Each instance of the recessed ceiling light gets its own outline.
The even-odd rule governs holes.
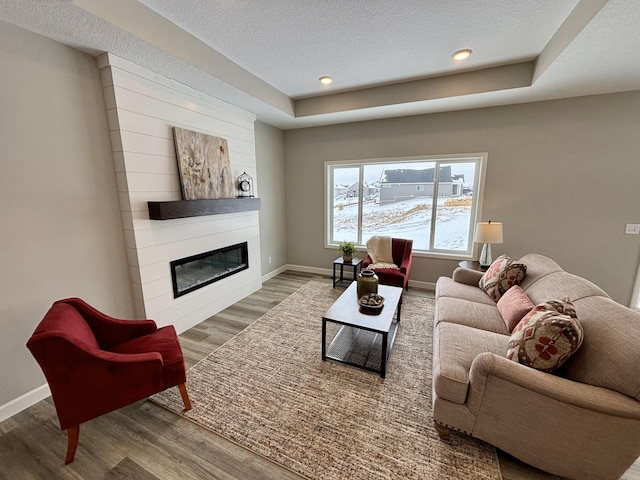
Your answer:
[[[466,59],[471,55],[472,51],[471,49],[463,49],[457,51],[452,54],[452,58],[457,61],[465,60]]]
[[[320,83],[324,85],[330,85],[333,81],[332,77],[328,76],[320,76],[319,79]]]

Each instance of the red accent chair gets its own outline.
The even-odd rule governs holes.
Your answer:
[[[192,407],[185,386],[186,376],[183,354],[174,327],[168,326],[158,329],[154,320],[120,320],[105,315],[78,298],[70,298],[54,302],[28,341],[27,346],[42,369],[51,390],[61,429],[67,430],[68,444],[65,465],[73,461],[78,442],[80,424],[174,386],[178,386],[187,411]]]
[[[409,239],[392,238],[392,253],[393,263],[400,269],[375,269],[376,275],[378,276],[380,284],[402,287],[407,291],[409,287],[408,284],[410,276],[412,263],[412,245],[413,241]],[[373,262],[368,254],[363,262],[363,268],[366,268]]]

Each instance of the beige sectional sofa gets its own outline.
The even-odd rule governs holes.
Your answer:
[[[433,355],[433,416],[438,433],[444,438],[454,429],[486,441],[519,459],[540,469],[572,479],[600,479],[619,478],[640,454],[640,314],[615,302],[600,288],[587,280],[564,271],[556,262],[542,255],[530,254],[516,261],[528,267],[520,286],[535,305],[554,299],[570,297],[584,331],[584,343],[557,371],[546,373],[505,358],[510,335],[494,301],[477,284],[483,273],[457,268],[452,278],[442,277],[437,281]]]

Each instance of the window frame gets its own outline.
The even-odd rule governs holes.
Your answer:
[[[324,162],[324,247],[328,249],[337,249],[337,241],[331,241],[333,218],[331,212],[333,205],[332,195],[335,182],[334,177],[335,167],[346,168],[358,168],[359,193],[358,198],[357,221],[358,237],[362,233],[363,209],[363,183],[365,166],[383,163],[389,164],[398,163],[413,163],[417,161],[434,163],[437,173],[441,164],[464,163],[477,162],[475,170],[475,184],[478,192],[474,191],[474,200],[471,213],[472,221],[470,225],[468,243],[471,247],[464,252],[440,249],[422,250],[414,249],[413,255],[419,257],[429,257],[445,259],[467,260],[476,257],[478,247],[473,241],[476,225],[481,220],[488,155],[487,152],[476,153],[414,156],[349,160],[329,160]],[[438,179],[439,175],[435,175],[433,198],[438,198]],[[429,244],[434,245],[436,228],[430,228]],[[436,225],[437,208],[433,208],[432,212],[431,225]],[[366,246],[357,241],[359,248],[364,249]],[[363,243],[365,239],[360,239]]]

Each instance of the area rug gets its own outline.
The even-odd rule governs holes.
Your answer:
[[[234,442],[303,476],[313,480],[426,479],[501,479],[495,448],[464,435],[453,433],[447,441],[442,441],[434,430],[431,412],[431,360],[433,300],[405,295],[400,324],[384,380],[378,375],[349,366],[321,359],[321,317],[343,290],[318,282],[309,282],[240,333],[188,370],[187,386],[193,407],[190,412],[183,412],[183,403],[176,388],[151,397],[153,401]]]

